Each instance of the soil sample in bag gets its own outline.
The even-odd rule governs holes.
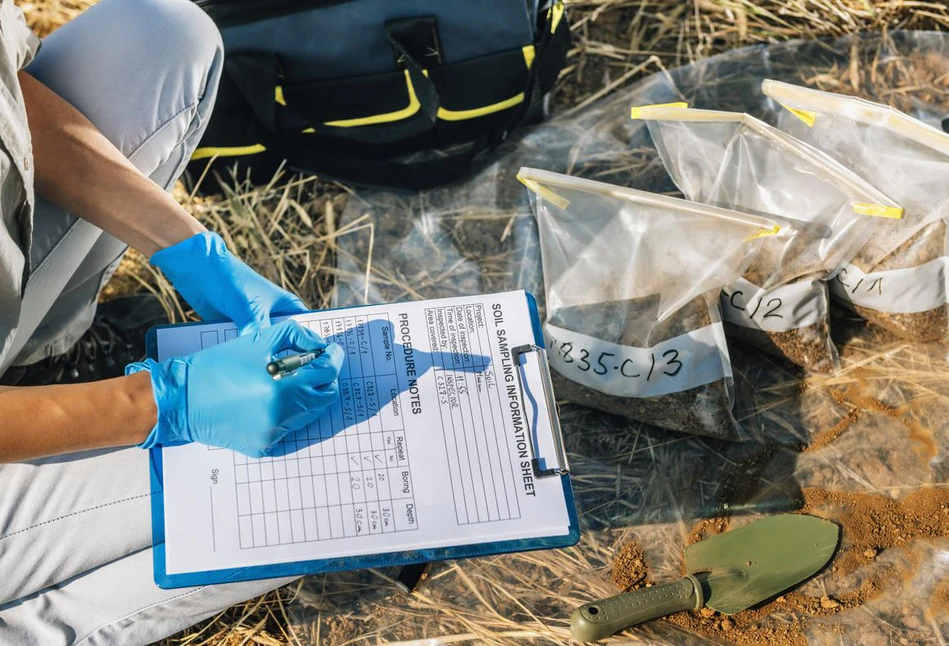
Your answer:
[[[544,328],[555,393],[561,399],[671,430],[732,440],[742,439],[742,431],[732,415],[733,391],[732,370],[721,319],[718,292],[744,272],[760,248],[762,240],[781,233],[775,222],[764,218],[608,184],[527,168],[518,175],[530,190],[540,238],[547,312]]]
[[[545,327],[555,392],[559,398],[617,415],[688,433],[733,440],[740,438],[741,432],[732,414],[733,386],[731,374],[722,369],[729,359],[716,344],[723,336],[715,293],[692,300],[660,324],[649,325],[657,312],[658,297],[607,302],[560,309],[549,318]],[[661,395],[626,397],[608,393],[599,380],[642,385],[644,393],[653,384]],[[615,347],[645,349],[637,356]],[[595,338],[584,335],[591,329],[598,331]],[[622,392],[619,386],[612,392]]]
[[[788,109],[780,117],[779,127],[829,154],[903,206],[902,217],[891,219],[890,225],[869,239],[829,285],[833,297],[869,321],[912,341],[931,341],[944,337],[949,331],[947,279],[947,229],[945,221],[949,214],[949,135],[892,108],[855,97],[824,92],[773,81],[764,81],[762,91]]]
[[[834,296],[863,318],[909,340],[927,342],[942,339],[949,330],[949,308],[944,301],[947,295],[943,289],[946,284],[945,265],[949,259],[944,255],[949,240],[945,221],[941,220],[927,225],[879,262],[873,262],[873,247],[869,246],[868,253],[860,252],[853,260],[850,266],[844,268],[830,285]],[[892,291],[909,300],[913,295],[920,299],[916,305],[900,308],[891,301],[886,306],[879,303]],[[893,310],[926,308],[919,311],[887,311],[881,307]]]
[[[814,372],[832,373],[840,364],[830,333],[828,289],[825,282],[833,277],[881,225],[878,219],[862,212],[860,206],[899,209],[891,199],[823,153],[746,114],[658,106],[638,109],[637,117],[647,120],[650,133],[673,180],[688,198],[726,208],[764,215],[791,225],[792,234],[765,240],[758,258],[740,280],[722,291],[722,308],[728,334]]]
[[[821,373],[831,373],[838,367],[837,348],[832,344],[829,317],[829,292],[820,272],[810,273],[786,281],[783,285],[769,290],[758,287],[768,281],[778,263],[786,241],[762,240],[762,249],[743,276],[722,291],[721,300],[726,334],[768,354],[784,358],[796,365]],[[799,243],[808,239],[806,233],[794,237]]]

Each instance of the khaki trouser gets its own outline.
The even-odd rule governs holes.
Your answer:
[[[287,582],[278,580],[164,591],[152,581],[150,499],[161,492],[150,491],[148,452],[132,448],[70,455],[24,463],[0,465],[0,644],[55,646],[61,644],[148,644],[239,602]],[[137,167],[162,186],[169,188],[181,173],[208,120],[223,63],[220,37],[210,20],[188,0],[105,0],[50,36],[28,71],[82,111]],[[97,295],[126,248],[120,241],[38,199],[31,262],[34,269],[24,302],[24,316],[35,330],[27,339],[16,339],[22,349],[16,363],[28,363],[68,348],[91,324]]]

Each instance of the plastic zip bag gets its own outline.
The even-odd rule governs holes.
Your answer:
[[[689,199],[796,223],[790,236],[765,240],[761,252],[743,276],[722,293],[722,310],[730,335],[815,372],[833,372],[840,364],[830,333],[827,283],[878,229],[891,223],[868,214],[880,212],[899,215],[899,207],[892,200],[825,154],[746,114],[665,106],[633,108],[633,118],[644,118],[664,164],[678,187]]]
[[[735,440],[743,436],[732,414],[733,389],[732,372],[718,305],[718,292],[745,270],[760,247],[760,240],[780,233],[780,226],[767,219],[646,192],[524,167],[517,176],[533,193],[533,206],[538,225],[547,304],[545,328],[557,397],[604,411],[678,431]]]
[[[949,331],[947,276],[947,229],[945,220],[949,213],[949,135],[890,107],[853,97],[834,94],[769,80],[762,82],[763,93],[788,109],[781,114],[779,124],[782,129],[828,153],[901,204],[905,210],[904,217],[873,237],[830,284],[833,296],[868,320],[910,340],[929,341],[941,338]]]

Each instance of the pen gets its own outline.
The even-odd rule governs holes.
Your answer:
[[[275,379],[291,373],[306,365],[323,354],[323,349],[313,352],[289,355],[272,361],[267,364],[267,372]]]

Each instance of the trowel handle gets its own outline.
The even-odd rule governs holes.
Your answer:
[[[622,594],[584,605],[575,610],[571,618],[571,631],[575,639],[586,642],[599,640],[637,624],[681,611],[697,609],[704,605],[704,596],[700,582],[695,576],[689,575],[678,581]]]

